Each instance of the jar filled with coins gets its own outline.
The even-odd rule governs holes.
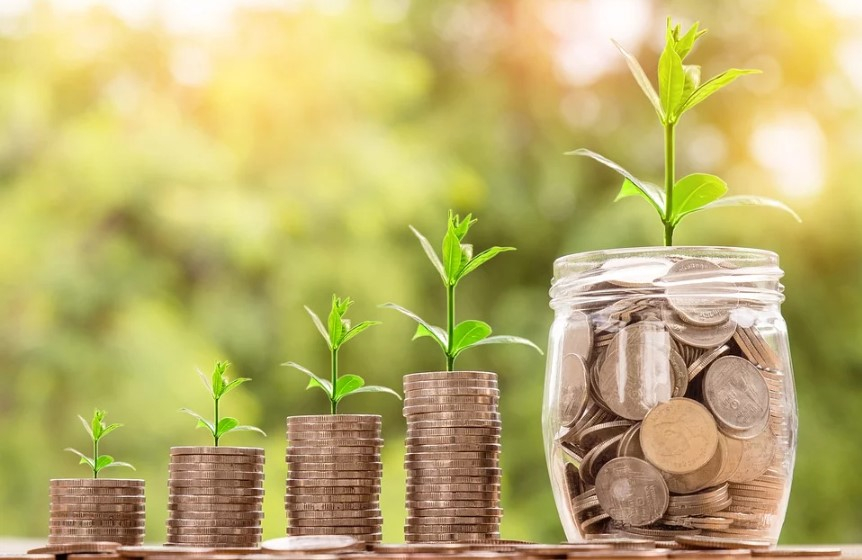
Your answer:
[[[671,541],[682,535],[757,539],[776,542],[784,519],[791,482],[796,442],[797,414],[786,326],[780,313],[783,291],[777,254],[751,249],[696,247],[661,247],[590,252],[558,258],[550,296],[555,318],[550,334],[543,417],[546,453],[556,504],[569,541],[626,536]]]

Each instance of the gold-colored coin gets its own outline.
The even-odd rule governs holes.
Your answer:
[[[664,472],[672,474],[684,474],[693,472],[705,466],[715,454],[718,443],[718,432],[715,421],[707,408],[692,399],[682,398],[673,398],[654,407],[645,417],[640,429],[640,442],[645,456],[649,462]]]

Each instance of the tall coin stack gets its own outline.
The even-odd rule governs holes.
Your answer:
[[[110,541],[130,546],[142,545],[145,529],[145,484],[143,480],[107,479],[55,479],[50,481],[50,544],[63,544],[98,541]]]
[[[285,508],[288,520],[287,533],[292,536],[319,535],[348,535],[366,542],[379,542],[382,535],[382,516],[379,503],[381,485],[382,465],[380,453],[383,442],[381,435],[381,417],[377,415],[321,415],[291,417],[287,419],[287,452],[288,476],[286,482]]]
[[[244,548],[259,546],[261,537],[262,504],[264,493],[264,450],[259,448],[221,447],[173,447],[171,451],[169,482],[169,518],[167,522],[167,545],[177,545]]]
[[[410,542],[480,541],[500,538],[499,526],[503,511],[499,508],[501,476],[499,464],[501,423],[498,407],[499,393],[496,374],[487,372],[463,372],[434,372],[411,374],[404,377],[404,415],[407,421],[405,468],[407,472],[407,518],[405,526],[405,541]]]

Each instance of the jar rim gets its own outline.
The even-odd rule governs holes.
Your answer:
[[[699,256],[738,259],[745,261],[758,261],[764,264],[778,265],[779,257],[777,253],[769,250],[754,248],[727,246],[644,246],[593,250],[569,254],[557,258],[554,262],[554,267],[567,264],[592,263],[610,258],[617,258],[629,256],[646,256],[665,257],[675,255],[690,257]]]

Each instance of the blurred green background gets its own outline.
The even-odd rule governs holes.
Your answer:
[[[216,358],[233,361],[232,373],[254,378],[223,405],[225,412],[269,431],[265,537],[283,535],[284,417],[325,411],[322,393],[305,393],[305,377],[278,365],[291,359],[325,372],[327,354],[302,305],[324,312],[332,291],[355,298],[352,318],[385,321],[343,352],[343,368],[376,383],[399,386],[402,374],[442,367],[439,352],[428,339],[411,343],[412,323],[376,305],[393,300],[442,323],[444,293],[407,224],[440,241],[447,208],[478,214],[473,240],[478,249],[493,244],[518,246],[469,278],[461,287],[459,316],[486,319],[498,332],[525,335],[544,345],[551,318],[547,293],[554,257],[583,250],[661,244],[660,227],[648,205],[631,199],[612,205],[619,178],[593,162],[564,157],[563,151],[588,146],[657,181],[662,170],[661,133],[654,114],[609,41],[613,37],[635,53],[653,76],[667,14],[687,24],[698,18],[711,32],[691,57],[708,77],[730,66],[762,68],[764,75],[745,78],[687,115],[679,128],[679,174],[711,171],[727,179],[731,191],[783,198],[804,216],[802,226],[771,209],[720,210],[682,223],[676,243],[754,246],[778,251],[786,273],[786,305],[799,393],[800,431],[797,468],[783,542],[862,541],[862,329],[862,188],[862,4],[854,0],[736,0],[719,2],[626,0],[392,0],[344,1],[2,0],[0,21],[0,534],[43,538],[47,531],[48,479],[88,474],[64,448],[87,446],[76,416],[101,406],[126,427],[105,441],[104,451],[135,464],[148,483],[148,541],[163,540],[169,446],[207,443],[205,433],[177,409],[209,406],[194,369],[210,370]],[[458,366],[498,371],[503,389],[505,538],[553,542],[563,538],[548,483],[541,442],[542,357],[522,347],[487,347],[464,355]],[[397,401],[382,394],[345,400],[344,411],[383,413],[387,440],[384,479],[385,541],[400,541],[403,523],[402,419]],[[232,444],[261,445],[256,435],[229,435]]]

